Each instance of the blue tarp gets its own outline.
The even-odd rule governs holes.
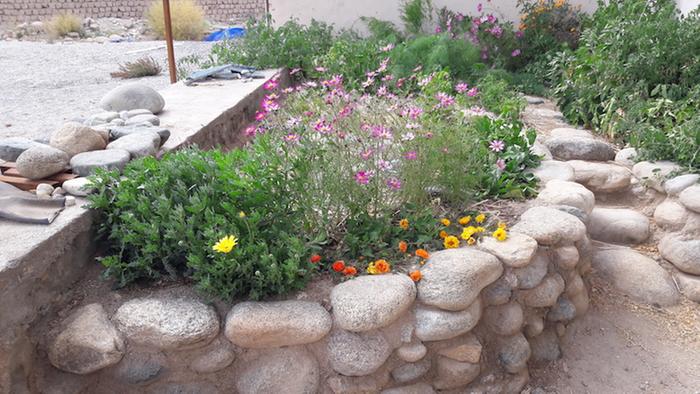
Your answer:
[[[203,41],[218,41],[232,38],[236,38],[244,36],[246,32],[244,28],[236,27],[230,27],[232,28],[227,28],[216,31],[205,37]]]

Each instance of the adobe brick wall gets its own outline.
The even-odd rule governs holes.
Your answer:
[[[117,0],[113,1],[101,0],[0,0],[0,25],[48,19],[59,12],[68,12],[85,17],[97,18],[102,17],[137,18],[142,18],[146,9],[153,0]],[[243,21],[251,16],[263,16],[266,11],[266,0],[196,0],[204,9],[208,18],[213,21],[227,21],[231,19]]]

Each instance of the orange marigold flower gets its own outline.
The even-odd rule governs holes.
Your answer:
[[[310,262],[315,264],[320,262],[322,258],[320,255],[316,254],[315,254],[311,256],[310,261]]]
[[[468,225],[472,218],[470,217],[472,216],[462,216],[458,221],[460,225],[464,226]]]
[[[422,274],[419,270],[415,270],[409,273],[409,276],[414,282],[418,282],[422,278]]]
[[[343,274],[347,276],[353,276],[357,274],[357,269],[353,266],[347,266],[349,267],[345,267],[343,271]]]
[[[443,226],[450,226],[451,222],[450,220],[446,218],[442,218],[440,221]]]
[[[398,249],[399,249],[401,253],[405,253],[407,252],[408,244],[404,241],[400,241],[398,245]]]
[[[429,258],[429,254],[426,250],[421,248],[422,249],[417,249],[415,253],[416,255],[417,256],[423,259],[427,259]]]
[[[457,237],[453,236],[449,236],[445,238],[444,243],[444,247],[448,249],[455,248],[459,247],[459,240]]]
[[[336,272],[340,272],[344,270],[346,268],[345,265],[344,261],[340,260],[338,261],[337,261],[332,264],[332,269]]]
[[[443,239],[447,237],[448,235],[449,234],[445,231],[443,230],[442,229],[439,233],[440,238]]]
[[[375,268],[378,273],[386,273],[390,271],[391,267],[389,263],[385,260],[381,259],[374,262],[374,266]]]
[[[402,219],[401,219],[399,223],[399,227],[403,229],[403,230],[407,230],[409,227],[409,223],[408,219],[404,219],[406,218]]]
[[[472,237],[470,237],[467,241],[468,245],[472,245],[475,244],[476,240]]]

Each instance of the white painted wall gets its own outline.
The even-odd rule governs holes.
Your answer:
[[[695,10],[699,5],[700,7],[700,0],[677,0],[677,4],[680,11],[685,15],[687,15],[690,11]]]

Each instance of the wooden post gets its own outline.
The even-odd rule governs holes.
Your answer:
[[[170,4],[169,0],[163,0],[164,22],[164,28],[168,59],[168,65],[171,85],[177,82],[177,76],[175,60],[174,56],[174,52],[172,32],[171,16],[170,9]]]

